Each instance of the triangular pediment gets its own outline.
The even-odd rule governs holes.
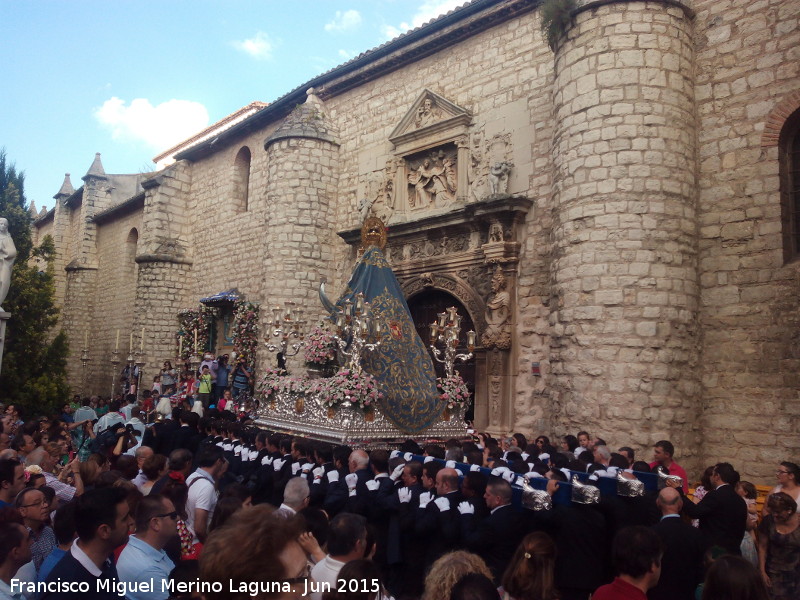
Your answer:
[[[423,138],[451,138],[464,133],[471,122],[471,116],[467,110],[453,103],[428,89],[424,89],[389,136],[389,141],[397,147],[405,146]]]

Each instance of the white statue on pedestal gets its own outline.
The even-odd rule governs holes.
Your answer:
[[[0,311],[3,311],[2,304],[7,296],[9,290],[11,277],[12,268],[17,256],[17,251],[12,238],[8,230],[8,220],[5,218],[0,218]]]

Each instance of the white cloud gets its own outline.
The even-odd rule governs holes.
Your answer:
[[[409,30],[420,26],[435,18],[440,16],[466,3],[467,0],[425,0],[419,7],[413,16],[410,23],[406,22],[402,22],[398,26],[386,25],[382,26],[382,32],[386,40],[392,39]]]
[[[266,33],[259,31],[251,38],[240,41],[233,41],[232,44],[236,49],[245,53],[258,60],[266,60],[271,59],[274,47],[274,44]]]
[[[354,53],[345,49],[339,49],[338,52],[339,57],[345,60],[348,60],[354,57]]]
[[[330,32],[342,32],[354,30],[362,23],[362,17],[358,10],[351,9],[346,11],[336,11],[334,18],[332,21],[324,26],[325,31]]]
[[[128,106],[121,98],[112,97],[93,112],[98,122],[111,132],[114,140],[145,142],[154,150],[164,150],[190,137],[209,125],[209,116],[205,107],[197,102],[173,99],[154,106],[145,98],[134,99]]]

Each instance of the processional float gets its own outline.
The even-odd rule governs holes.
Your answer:
[[[456,361],[469,359],[475,342],[475,332],[468,332],[469,353],[456,354],[461,318],[453,308],[442,314],[431,326],[431,348],[436,359],[445,365],[446,376],[437,383],[433,361],[417,332],[400,286],[383,252],[386,242],[386,228],[380,219],[368,216],[362,227],[362,254],[342,295],[334,304],[325,296],[324,283],[320,285],[320,299],[329,316],[327,320],[342,366],[332,376],[313,380],[289,376],[277,369],[269,371],[262,382],[256,422],[264,428],[301,435],[312,439],[368,447],[397,445],[411,436],[417,439],[445,439],[464,436],[467,389],[454,369]],[[291,305],[285,310],[275,308],[272,333],[279,341],[267,343],[270,351],[278,351],[279,359],[298,352],[303,344],[297,333],[302,319]]]

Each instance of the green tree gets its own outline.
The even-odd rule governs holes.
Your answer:
[[[46,235],[39,247],[33,248],[31,236],[32,219],[26,207],[24,192],[24,174],[17,172],[14,165],[8,163],[5,150],[0,149],[0,215],[9,220],[9,229],[18,252],[17,259],[12,270],[11,287],[2,308],[12,314],[7,326],[5,348],[0,376],[0,402],[20,404],[27,413],[47,413],[57,410],[70,394],[66,379],[67,338],[63,330],[54,335],[54,329],[58,322],[58,310],[55,304],[55,247],[52,237]]]

